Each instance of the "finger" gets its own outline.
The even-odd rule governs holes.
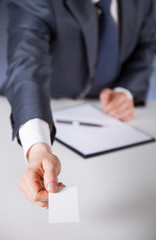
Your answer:
[[[125,104],[129,102],[129,99],[124,94],[120,94],[120,96],[118,93],[114,93],[113,95],[112,93],[112,97],[108,104],[105,106],[104,110],[107,114],[108,113],[115,109],[119,106],[123,104]]]
[[[66,185],[65,185],[61,182],[59,182],[58,185],[58,187],[66,187]]]
[[[123,102],[113,107],[115,108],[112,109],[108,112],[107,113],[112,116],[116,116],[115,117],[119,114],[121,114],[128,110],[129,111],[134,111],[134,107],[131,103],[129,99],[128,101]]]
[[[36,202],[35,204],[39,206],[40,207],[47,209],[48,209],[48,201],[46,202]]]
[[[26,188],[26,185],[21,183],[19,187],[22,192],[22,193],[26,199],[30,201],[32,203],[34,203],[39,206],[43,208],[48,209],[48,194],[46,191],[46,197],[44,196],[43,191],[39,192],[36,196],[38,195],[38,197],[35,197],[35,199],[31,196],[33,195],[29,193],[31,192]],[[36,200],[40,200],[41,201],[36,201]],[[33,196],[35,196],[34,194]]]
[[[44,177],[44,184],[47,191],[53,193],[57,192],[58,187],[57,170],[57,166],[52,162],[54,161],[49,160],[45,160],[47,161],[43,161]]]
[[[30,197],[29,198],[29,193],[28,195],[25,187],[24,184],[20,183],[19,188],[25,198],[32,203],[33,203]]]
[[[112,90],[110,89],[104,89],[100,94],[99,98],[101,103],[104,105],[108,104],[109,101],[112,93]]]
[[[35,194],[30,192],[30,190],[26,187],[25,186],[25,185],[21,187],[21,184],[19,187],[24,197],[32,203],[35,203],[40,200],[40,201],[47,202],[48,198],[49,197],[41,197],[43,196],[43,192],[42,195],[39,191],[39,193],[35,193]],[[46,191],[46,195],[48,196],[48,194]],[[38,198],[37,196],[38,194]]]
[[[43,201],[47,201],[48,199],[48,194],[46,190],[42,191],[42,182],[39,175],[33,170],[28,168],[26,172],[22,178],[21,185],[20,183],[20,188],[22,192],[29,201],[34,202]]]
[[[43,189],[42,186],[42,181],[40,177],[37,173],[34,173],[34,175],[30,176],[27,182],[27,190],[28,194],[30,191],[30,195],[33,202],[43,201],[47,201],[48,199],[48,194],[46,190],[41,190]]]
[[[117,117],[118,119],[125,122],[131,120],[134,116],[134,111],[128,111],[122,114],[119,114]]]
[[[133,118],[134,116],[134,112],[133,108],[128,108],[130,109],[127,109],[124,111],[120,113],[116,113],[112,114],[112,116],[117,118],[118,119],[123,121],[127,121]]]
[[[122,103],[117,106],[117,111],[119,112],[123,112],[127,110],[131,111],[135,110],[134,109],[133,101],[132,100],[129,100],[125,101],[122,105]]]

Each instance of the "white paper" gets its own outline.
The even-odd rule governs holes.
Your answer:
[[[127,124],[109,116],[99,109],[89,104],[84,104],[77,106],[63,109],[54,111],[54,118],[57,130],[56,138],[60,140],[85,156],[92,154],[95,154],[101,152],[110,151],[116,149],[151,140],[152,137],[143,132],[140,131]],[[95,127],[75,125],[69,124],[57,123],[56,120],[66,120],[84,122],[97,124],[101,124],[105,127]]]
[[[56,193],[49,193],[49,223],[74,223],[79,222],[79,217],[78,198],[77,187],[73,186],[75,187],[63,187],[58,189],[60,190]]]

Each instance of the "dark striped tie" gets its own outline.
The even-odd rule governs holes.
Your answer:
[[[102,10],[102,14],[99,21],[99,47],[98,56],[97,69],[93,88],[105,86],[113,80],[116,74],[117,69],[118,57],[118,47],[119,49],[118,42],[118,31],[117,26],[110,12],[110,8],[111,0],[99,0],[101,1],[97,3],[97,7],[101,9]]]

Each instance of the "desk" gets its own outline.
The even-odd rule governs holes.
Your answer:
[[[156,240],[156,142],[106,154],[85,160],[58,142],[54,142],[53,151],[60,159],[62,163],[62,171],[60,175],[59,180],[64,182],[68,186],[78,186],[79,203],[80,211],[80,223],[62,224],[48,224],[48,211],[45,210],[28,202],[22,195],[18,188],[21,177],[26,167],[23,157],[23,153],[21,147],[15,142],[11,143],[11,129],[9,119],[10,107],[5,98],[0,97],[0,138],[1,166],[0,181],[1,185],[0,202],[0,240],[53,240],[150,240]],[[136,116],[134,120],[129,123],[156,137],[156,101],[149,101],[146,107],[136,109]],[[51,103],[53,109],[65,106],[69,106],[81,102],[76,102],[69,100],[55,100]],[[98,104],[97,100],[93,103]]]

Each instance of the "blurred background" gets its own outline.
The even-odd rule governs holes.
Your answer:
[[[6,3],[5,5],[6,0],[0,0],[0,94],[2,94],[3,90],[2,91],[6,77],[7,61],[7,25],[8,21],[7,14]],[[156,97],[156,33],[155,35],[155,57],[153,63],[153,72],[151,76],[150,83],[150,87],[148,95],[148,99],[155,99]],[[156,28],[156,0],[152,0],[154,1],[154,16],[155,30]]]

